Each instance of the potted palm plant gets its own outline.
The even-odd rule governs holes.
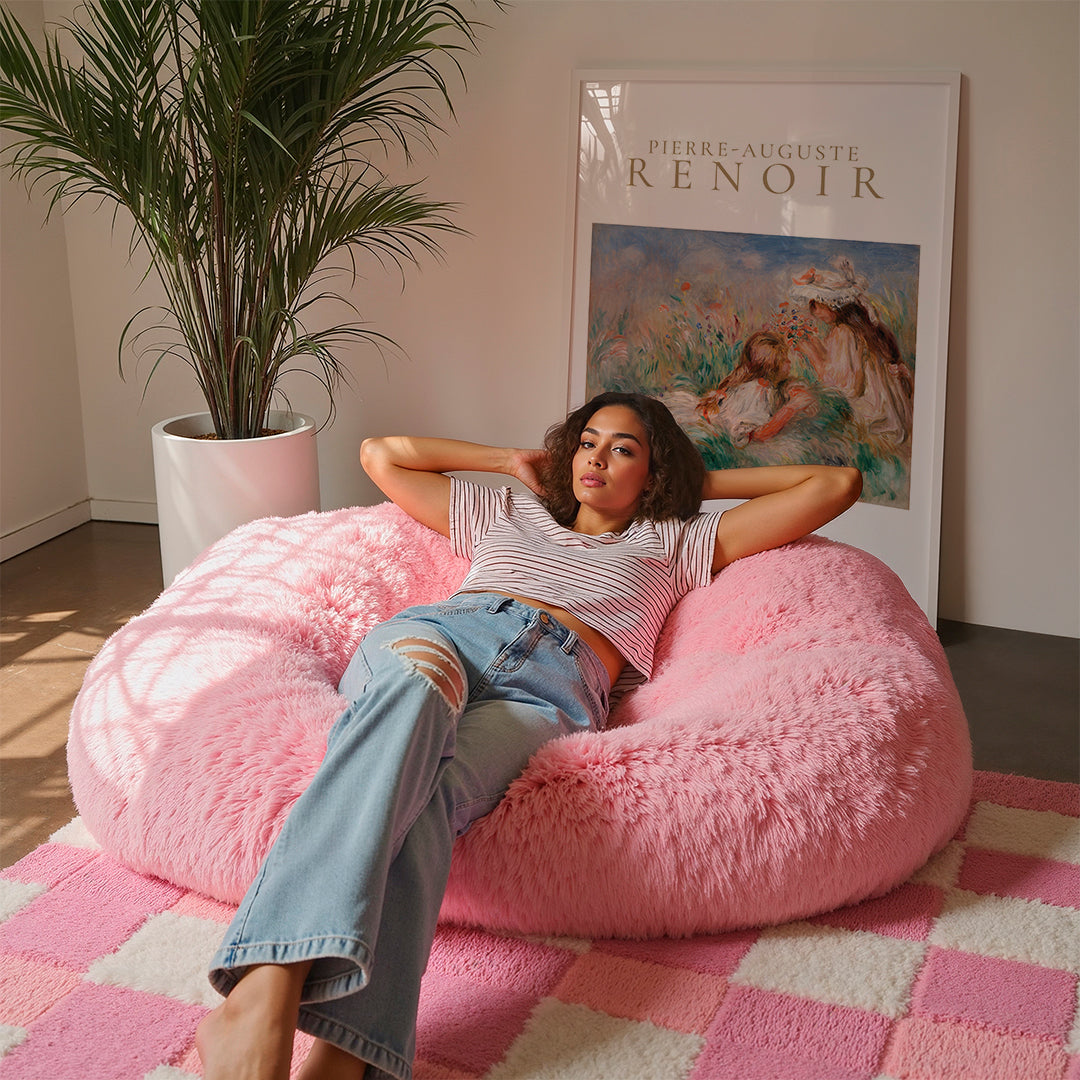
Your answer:
[[[439,131],[439,113],[452,111],[448,81],[460,50],[475,47],[477,25],[449,0],[89,0],[74,19],[47,33],[40,51],[11,10],[0,7],[0,126],[13,135],[3,161],[30,188],[43,184],[51,208],[89,196],[120,208],[116,221],[130,221],[132,249],[143,249],[166,297],[163,307],[141,310],[125,328],[121,341],[151,354],[151,376],[161,360],[178,359],[189,366],[206,403],[206,414],[162,422],[154,430],[155,470],[165,583],[207,544],[245,519],[319,508],[313,420],[289,413],[279,380],[297,365],[317,375],[329,395],[328,420],[345,367],[338,350],[358,339],[385,341],[376,331],[352,321],[311,327],[312,306],[348,301],[335,282],[334,257],[367,251],[398,268],[438,249],[438,235],[454,228],[449,204],[431,201],[414,186],[392,183],[381,163]],[[230,449],[240,452],[251,471],[236,478],[237,465],[218,470],[206,457]],[[287,477],[308,490],[260,494],[269,482]],[[282,447],[287,441],[301,446],[302,463],[286,466]]]

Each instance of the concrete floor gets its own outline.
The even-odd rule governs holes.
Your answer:
[[[92,521],[0,564],[0,866],[8,866],[77,814],[67,785],[66,752],[68,717],[88,663],[109,635],[150,604],[163,587],[156,526]]]
[[[154,601],[162,586],[156,526],[91,522],[0,564],[0,866],[10,865],[75,816],[66,777],[65,748],[69,713],[87,665],[107,636]],[[1080,757],[1080,641],[944,621],[939,629],[972,729],[976,768],[1076,782]]]

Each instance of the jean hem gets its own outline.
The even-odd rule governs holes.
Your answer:
[[[413,1071],[412,1064],[399,1054],[338,1022],[330,1019],[303,1005],[300,1010],[297,1027],[309,1035],[327,1042],[367,1063],[369,1067],[365,1075],[365,1080],[412,1080]]]
[[[279,966],[321,960],[343,960],[355,964],[355,970],[323,978],[309,976],[305,982],[301,999],[302,1003],[332,1000],[350,995],[364,988],[370,980],[371,951],[363,941],[348,937],[321,937],[296,942],[222,946],[212,959],[209,980],[213,988],[224,996],[228,995],[251,967],[263,965]]]

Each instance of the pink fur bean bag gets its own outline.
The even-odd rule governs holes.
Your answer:
[[[498,808],[459,840],[443,910],[445,919],[506,931],[584,936],[681,936],[792,920],[882,893],[902,882],[953,835],[969,802],[972,766],[965,718],[937,636],[895,575],[877,559],[848,546],[813,537],[739,562],[676,606],[660,641],[653,681],[626,696],[604,732],[569,736],[540,749]],[[84,822],[105,849],[131,866],[225,901],[238,902],[287,814],[325,754],[325,735],[344,705],[335,686],[364,631],[403,607],[453,593],[467,569],[444,540],[387,505],[254,522],[218,542],[141,614],[111,637],[91,665],[72,714],[69,757],[71,785]]]

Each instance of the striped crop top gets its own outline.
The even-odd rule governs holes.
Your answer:
[[[514,492],[508,487],[492,488],[451,477],[450,538],[453,552],[473,561],[460,590],[506,592],[548,602],[564,609],[608,638],[639,673],[651,677],[655,643],[664,622],[676,602],[689,591],[709,584],[719,513],[700,514],[686,521],[634,521],[623,532],[591,536],[560,526],[534,496]]]

